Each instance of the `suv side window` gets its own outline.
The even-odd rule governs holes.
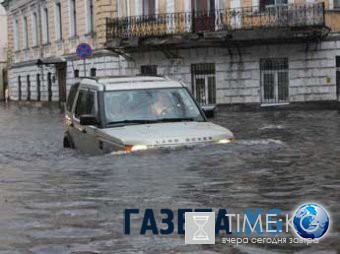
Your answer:
[[[79,93],[76,106],[75,113],[75,117],[79,119],[80,116],[85,114],[96,115],[95,95],[95,92],[88,90],[80,90]]]
[[[66,107],[67,111],[71,112],[72,110],[72,106],[73,108],[74,101],[77,91],[79,87],[79,83],[77,83],[71,86],[67,100]]]

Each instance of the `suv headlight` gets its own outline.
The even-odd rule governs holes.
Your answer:
[[[226,139],[221,139],[216,142],[219,144],[225,144],[229,143],[236,140],[234,139],[236,138],[224,138]]]
[[[148,149],[148,146],[146,145],[125,145],[124,150],[126,152],[132,152],[139,151],[143,151]]]

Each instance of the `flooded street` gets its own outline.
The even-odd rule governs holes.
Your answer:
[[[13,104],[7,107],[0,103],[0,254],[7,253],[154,253],[289,253],[336,253],[340,250],[340,113],[334,110],[316,111],[218,112],[213,121],[232,130],[239,141],[226,145],[219,145],[122,155],[90,157],[62,148],[63,128],[63,115],[55,109],[20,107]],[[312,200],[323,205],[331,213],[331,229],[325,238],[310,247],[304,244],[290,245],[251,244],[241,245],[222,244],[218,238],[215,245],[184,245],[184,237],[175,233],[168,236],[139,235],[143,213],[133,216],[131,220],[131,235],[124,235],[124,208],[137,208],[143,211],[148,207],[158,211],[163,208],[169,208],[175,211],[179,208],[226,208],[228,212],[244,212],[245,208],[280,208],[287,212],[293,211],[298,205]]]

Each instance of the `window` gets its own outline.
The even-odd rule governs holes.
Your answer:
[[[86,2],[86,8],[87,12],[86,19],[87,33],[90,34],[94,32],[94,23],[93,6],[93,0],[85,0]]]
[[[267,59],[260,59],[261,82],[261,86],[262,102],[264,104],[274,104],[287,103],[289,95],[289,87],[288,64],[288,58],[269,58]]]
[[[205,12],[214,11],[215,9],[215,0],[194,0],[195,10],[198,12]]]
[[[38,44],[39,39],[38,36],[38,17],[36,12],[34,12],[32,16],[32,46],[37,46]]]
[[[154,15],[156,12],[155,8],[156,8],[155,0],[143,0],[143,15]]]
[[[62,16],[61,3],[59,2],[57,2],[55,8],[56,6],[55,10],[56,16],[55,14],[56,21],[55,19],[56,27],[56,40],[61,40],[62,38]]]
[[[96,114],[95,101],[95,93],[92,91],[90,91],[80,90],[79,93],[76,106],[75,113],[75,117],[79,119],[80,116],[83,115],[87,114],[88,115],[92,115]]]
[[[18,19],[15,20],[14,31],[14,38],[15,50],[18,51],[20,46],[19,39],[19,23]]]
[[[340,9],[340,0],[334,0],[334,8],[336,9]]]
[[[117,1],[118,17],[126,17],[130,16],[130,1],[123,0],[119,0]]]
[[[48,10],[49,9],[45,8],[43,10],[43,43],[46,44],[49,42],[49,17]]]
[[[66,105],[67,111],[71,112],[72,110],[72,109],[74,102],[75,97],[79,87],[79,83],[77,83],[72,86],[71,86],[68,97],[67,102],[67,107]]]
[[[77,78],[79,77],[79,70],[77,69],[75,70],[74,71],[74,77]]]
[[[285,5],[288,4],[288,0],[260,0],[260,10],[262,11],[266,10],[267,6],[281,5]]]
[[[216,105],[216,88],[215,67],[215,63],[204,63],[202,64],[194,64],[191,66],[192,78],[192,90],[194,95],[196,99],[200,105]]]
[[[340,100],[340,56],[336,56],[336,92],[338,100]]]
[[[96,73],[97,69],[95,68],[91,68],[90,71],[90,76],[92,77],[96,77]]]
[[[31,88],[30,75],[27,75],[27,101],[30,101],[31,99]]]
[[[23,45],[24,49],[27,49],[28,47],[28,24],[27,17],[24,17],[23,20]]]
[[[50,72],[49,72],[47,76],[48,86],[48,101],[51,102],[52,100],[52,76]]]
[[[143,119],[152,122],[161,122],[167,119],[192,119],[195,121],[202,121],[204,120],[197,106],[186,88],[152,88],[150,89],[142,89],[130,90],[112,91],[104,92],[104,110],[107,124],[111,125],[123,121],[131,121]]]
[[[141,75],[147,75],[156,76],[157,74],[157,65],[142,65],[141,68]]]
[[[40,101],[41,99],[41,87],[40,74],[37,74],[36,77],[37,87],[36,85],[37,89],[37,101]]]
[[[19,74],[18,79],[18,100],[21,101],[22,99],[22,88],[21,77]]]
[[[77,35],[77,31],[76,26],[77,28],[76,15],[76,1],[74,0],[70,0],[70,31],[70,37],[75,37]]]

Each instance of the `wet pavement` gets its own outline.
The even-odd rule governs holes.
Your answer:
[[[149,253],[292,253],[337,253],[340,249],[340,115],[338,111],[280,111],[258,112],[219,112],[213,121],[231,129],[239,140],[234,144],[220,145],[123,155],[90,157],[62,148],[63,116],[58,110],[11,105],[7,107],[0,103],[0,253]],[[184,245],[184,237],[173,234],[167,236],[139,235],[143,213],[131,219],[131,235],[124,235],[124,209],[133,208],[158,210],[164,208],[225,208],[230,212],[244,212],[245,208],[280,208],[288,213],[305,201],[314,201],[323,205],[331,213],[332,225],[329,234],[317,244],[310,246],[304,244],[288,245],[253,244],[241,245],[222,244],[217,238],[217,245]]]

